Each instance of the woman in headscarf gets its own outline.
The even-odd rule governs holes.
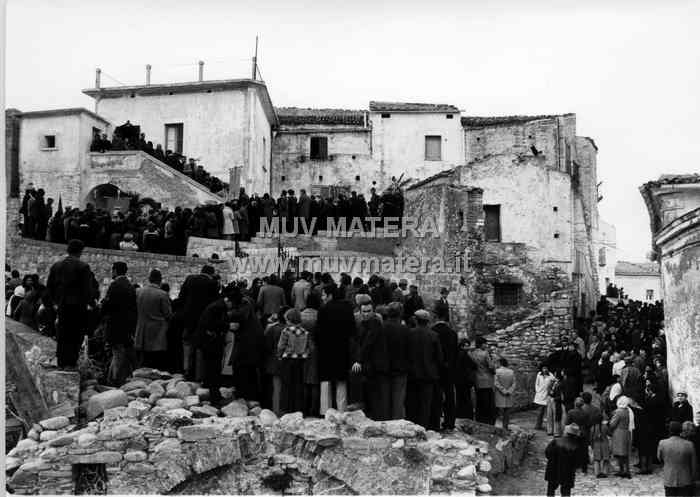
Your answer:
[[[635,427],[635,420],[634,415],[630,407],[630,398],[621,395],[617,400],[617,408],[614,412],[609,424],[612,438],[611,443],[612,453],[618,462],[619,471],[614,475],[626,478],[631,478],[629,463],[632,445],[632,437]]]
[[[11,317],[14,315],[16,310],[20,303],[25,297],[25,289],[23,285],[18,285],[14,290],[13,294],[10,298],[7,303],[5,315]]]
[[[563,401],[561,385],[561,372],[556,370],[554,379],[550,384],[547,400],[546,425],[548,435],[561,436],[563,432],[564,421],[563,416],[564,411],[563,406]]]

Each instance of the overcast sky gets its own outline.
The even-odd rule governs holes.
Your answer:
[[[251,1],[175,0],[65,1],[9,0],[7,10],[7,58],[6,105],[24,111],[79,106],[94,109],[93,100],[81,94],[82,89],[94,86],[95,67],[103,69],[103,86],[144,83],[145,65],[152,64],[152,83],[196,80],[198,59],[205,60],[205,79],[248,77],[256,33],[260,36],[259,65],[275,106],[366,108],[370,100],[418,101],[455,104],[471,115],[577,113],[577,134],[594,138],[599,148],[598,173],[604,199],[599,205],[602,217],[616,226],[619,259],[642,261],[650,248],[649,220],[637,187],[663,173],[687,173],[700,171],[697,149],[700,133],[700,1],[597,1],[395,0]]]

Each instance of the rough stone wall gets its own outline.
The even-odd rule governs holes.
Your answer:
[[[268,494],[277,489],[270,482],[287,479],[293,494],[351,493],[370,494],[487,493],[491,491],[488,478],[520,465],[531,435],[514,426],[509,432],[471,422],[465,423],[464,430],[443,436],[404,420],[374,422],[359,411],[339,413],[331,408],[322,419],[304,419],[300,412],[288,414],[279,419],[272,412],[241,399],[234,400],[219,411],[206,402],[209,392],[196,384],[183,381],[181,376],[145,369],[134,371],[134,378],[120,388],[93,394],[87,402],[88,419],[98,418],[77,429],[65,416],[45,419],[34,426],[30,437],[21,441],[8,455],[5,462],[10,488],[20,494],[46,493],[65,494],[75,493],[76,465],[103,464],[106,470],[106,494],[208,493],[198,476],[222,466],[224,471],[217,473],[217,492],[236,494],[241,487],[236,482],[226,481],[226,472],[232,472],[238,481],[254,477],[259,480],[239,493]]]
[[[559,170],[566,171],[566,143],[575,148],[575,134],[576,118],[574,114],[567,114],[560,116],[555,116],[524,122],[503,123],[491,125],[465,126],[464,130],[466,163],[483,159],[493,155],[512,154],[532,157],[533,153],[530,147],[534,146],[546,160],[545,167]]]
[[[143,285],[148,281],[148,275],[151,269],[156,268],[160,269],[164,276],[164,281],[171,285],[171,295],[177,295],[180,286],[188,274],[199,273],[203,264],[209,263],[204,259],[149,253],[90,248],[86,248],[81,259],[89,264],[96,277],[103,296],[111,281],[111,265],[117,261],[123,261],[127,263],[130,277],[133,282]],[[16,236],[8,236],[6,248],[6,261],[14,269],[19,270],[21,274],[39,274],[44,282],[52,264],[66,257],[65,245],[26,239]]]
[[[526,407],[532,404],[534,393],[535,381],[539,366],[546,357],[552,352],[562,333],[568,332],[572,328],[571,305],[569,291],[552,291],[546,301],[540,304],[537,311],[522,320],[489,334],[485,335],[486,341],[496,349],[497,354],[508,359],[510,367],[515,371],[516,381],[516,390],[513,398],[515,407]]]
[[[378,164],[371,156],[371,129],[360,126],[353,127],[343,126],[317,126],[305,125],[299,128],[288,126],[276,135],[273,145],[272,170],[272,193],[277,197],[282,189],[293,189],[298,194],[300,189],[305,189],[310,194],[310,185],[323,185],[344,186],[363,194],[368,198],[370,188],[374,186],[380,191],[380,185],[387,185],[390,178],[384,178]],[[310,137],[326,137],[328,141],[328,160],[310,160]]]
[[[164,207],[172,209],[177,206],[183,206],[194,207],[208,201],[222,202],[222,198],[214,194],[207,188],[173,169],[149,155],[139,151],[90,153],[87,157],[87,164],[86,169],[83,173],[84,179],[82,205],[89,200],[92,189],[103,184],[113,184],[128,193],[138,193],[141,198],[151,198],[157,202],[162,203]]]
[[[26,364],[33,382],[38,388],[51,416],[63,415],[71,418],[75,416],[75,409],[79,404],[80,384],[80,379],[78,371],[64,371],[56,368],[56,345],[55,341],[18,322],[7,318],[5,326],[6,333],[12,333],[23,357],[22,359]]]
[[[20,122],[21,118],[20,111],[13,109],[7,109],[5,112],[5,168],[7,196],[14,197],[19,196],[19,152]]]

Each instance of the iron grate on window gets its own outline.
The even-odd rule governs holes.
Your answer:
[[[519,305],[520,303],[522,291],[522,285],[518,284],[510,284],[498,283],[494,285],[494,304],[498,306],[510,306]]]

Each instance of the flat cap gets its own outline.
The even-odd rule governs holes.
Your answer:
[[[422,309],[420,309],[416,311],[415,310],[414,315],[415,317],[422,320],[430,320],[431,315],[429,311]]]

